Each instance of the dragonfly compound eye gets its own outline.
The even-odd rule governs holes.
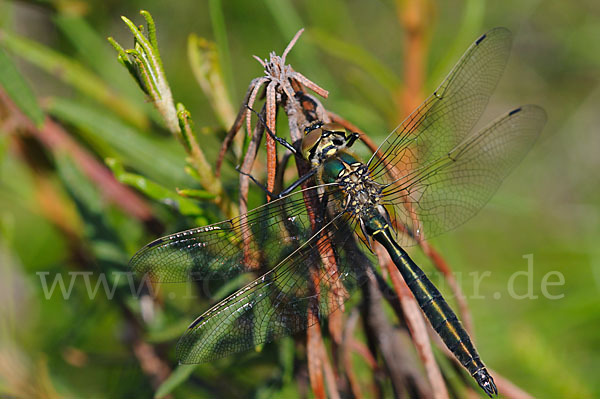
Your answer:
[[[302,153],[307,159],[311,150],[316,146],[320,139],[323,133],[322,128],[317,128],[307,132],[302,141]]]
[[[345,136],[346,134],[346,130],[341,124],[337,123],[327,123],[322,125],[322,130],[327,131],[334,133],[339,133]]]

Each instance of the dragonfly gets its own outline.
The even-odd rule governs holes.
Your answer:
[[[237,217],[207,226],[183,231],[154,240],[135,254],[130,263],[135,272],[160,283],[232,278],[242,273],[258,273],[258,278],[219,302],[193,321],[176,346],[180,363],[202,363],[245,350],[303,330],[337,310],[367,279],[374,245],[381,245],[397,267],[431,325],[447,347],[489,397],[497,395],[498,390],[465,329],[440,292],[406,252],[405,247],[455,228],[473,216],[485,205],[504,179],[533,146],[547,119],[545,111],[537,105],[523,105],[506,113],[479,130],[473,132],[507,63],[512,40],[510,30],[496,27],[478,38],[468,49],[437,89],[388,136],[365,164],[350,149],[359,136],[334,123],[314,123],[307,128],[300,147],[312,170],[270,202]],[[312,179],[314,185],[301,188],[299,183]]]

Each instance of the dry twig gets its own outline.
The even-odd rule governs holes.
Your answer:
[[[296,91],[292,85],[301,85],[326,98],[329,93],[286,64],[286,57],[291,50],[302,33],[302,28],[290,42],[284,51],[282,56],[278,56],[275,52],[271,52],[269,60],[263,60],[258,57],[254,56],[264,68],[265,76],[253,79],[248,88],[244,101],[233,126],[222,145],[217,160],[217,173],[219,173],[223,158],[234,137],[241,127],[241,118],[245,115],[247,134],[253,133],[251,121],[252,112],[249,108],[253,108],[260,89],[265,85],[265,105],[266,113],[265,118],[266,128],[275,134],[276,130],[275,122],[277,106],[296,101]],[[267,134],[266,142],[267,150],[267,191],[272,192],[274,188],[277,168],[277,161],[275,140]],[[244,173],[250,173],[250,170],[241,169]]]

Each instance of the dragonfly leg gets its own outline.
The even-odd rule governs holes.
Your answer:
[[[346,147],[351,147],[359,137],[360,136],[358,133],[354,132],[347,137]]]
[[[261,124],[265,127],[265,129],[271,138],[279,143],[289,150],[294,154],[297,154],[297,151],[292,144],[291,144],[284,139],[275,135],[268,126],[262,116],[255,110],[246,104],[245,106],[256,115]]]
[[[273,193],[269,190],[253,176],[250,174],[242,171],[239,167],[240,166],[236,166],[236,171],[241,174],[248,177],[271,198],[277,198],[278,196]]]
[[[280,198],[290,194],[298,187],[303,183],[313,176],[314,176],[317,170],[316,169],[312,169],[304,175],[298,179],[285,189],[278,194],[274,194],[269,190],[253,176],[251,174],[244,172],[238,167],[234,168],[241,174],[248,177],[262,190],[269,196],[274,199]]]
[[[316,174],[317,170],[313,168],[308,172],[299,178],[293,183],[276,196],[276,198],[277,198],[283,197],[292,193],[296,188]]]

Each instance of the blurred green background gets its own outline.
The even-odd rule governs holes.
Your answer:
[[[506,26],[515,33],[510,63],[484,117],[485,121],[519,104],[534,103],[544,106],[550,118],[536,146],[489,203],[471,222],[431,241],[456,272],[472,311],[477,345],[485,363],[537,398],[599,398],[600,322],[600,189],[598,174],[600,167],[600,2],[588,0],[564,2],[537,0],[490,2],[472,1],[430,1],[424,15],[424,95],[431,92],[473,40],[493,26]],[[303,0],[217,1],[55,1],[0,1],[0,67],[12,61],[34,92],[43,111],[54,117],[78,148],[86,149],[100,165],[108,156],[131,171],[147,177],[174,193],[175,188],[202,188],[184,171],[185,153],[163,127],[160,118],[122,66],[105,38],[110,35],[125,46],[131,46],[132,38],[120,15],[142,24],[140,8],[154,15],[165,72],[176,100],[184,103],[193,116],[201,145],[212,165],[224,133],[207,97],[196,83],[186,54],[189,33],[216,41],[231,102],[237,109],[251,79],[264,74],[252,54],[265,58],[271,50],[280,54],[299,27],[307,29],[287,59],[296,69],[331,93],[324,106],[354,123],[378,142],[405,116],[403,94],[407,54],[403,19],[407,2],[380,1],[356,2]],[[189,322],[209,305],[210,299],[190,299],[184,286],[163,287],[163,308],[149,325],[140,326],[144,307],[120,281],[111,301],[101,292],[90,300],[84,276],[94,288],[98,272],[126,271],[128,257],[154,237],[224,217],[208,199],[174,207],[173,200],[137,195],[152,214],[144,219],[115,205],[68,151],[52,151],[52,144],[40,144],[40,137],[24,134],[10,111],[2,108],[0,132],[0,396],[78,398],[82,397],[115,398],[152,397],[156,386],[138,358],[144,344],[152,346],[175,369],[174,345]],[[245,354],[213,364],[177,370],[177,377],[169,379],[173,397],[268,397],[275,392],[285,398],[301,394],[289,377],[289,359],[282,359],[292,341],[265,346],[263,354]],[[66,288],[73,283],[68,301],[57,291],[47,299],[41,282],[63,272]],[[238,180],[231,161],[224,166],[222,184],[235,200]],[[541,288],[548,272],[559,272],[565,283]],[[417,251],[410,252],[433,275],[431,263]],[[18,82],[6,74],[0,85]],[[260,162],[254,168],[260,178],[264,175]],[[473,280],[487,270],[478,287]],[[81,272],[75,280],[65,272]],[[556,273],[545,279],[561,281]]]

